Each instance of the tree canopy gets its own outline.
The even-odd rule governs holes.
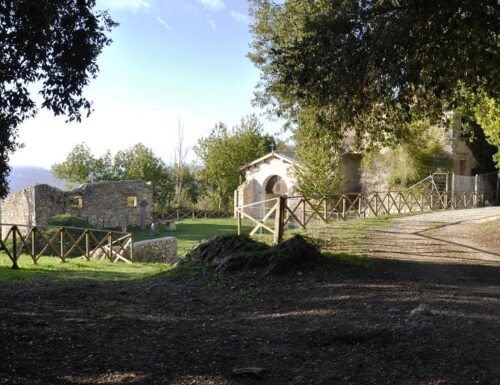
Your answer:
[[[90,114],[91,104],[82,94],[83,89],[98,72],[97,57],[105,46],[112,43],[106,34],[116,25],[107,12],[94,10],[96,0],[7,0],[0,2],[0,198],[7,194],[7,179],[10,169],[8,165],[9,155],[18,148],[17,135],[18,126],[26,119],[35,115],[39,110],[32,93],[37,90],[42,98],[41,107],[49,109],[56,115],[66,115],[69,121],[80,120],[82,113]]]
[[[299,125],[314,116],[315,126],[335,140],[341,141],[345,133],[355,131],[358,143],[389,143],[405,137],[410,124],[427,118],[432,125],[443,119],[445,111],[453,111],[464,105],[474,103],[467,95],[480,93],[493,100],[499,100],[499,9],[497,0],[445,0],[433,1],[411,0],[354,1],[336,0],[294,1],[251,0],[251,12],[256,19],[251,28],[253,40],[249,57],[261,71],[261,81],[256,96],[256,103],[268,107],[270,112]]]
[[[202,167],[199,174],[201,180],[209,190],[213,191],[217,197],[219,208],[226,209],[229,201],[233,197],[233,193],[240,183],[242,175],[240,168],[247,163],[260,157],[271,151],[271,145],[275,145],[275,141],[271,136],[263,134],[262,125],[254,114],[242,119],[240,123],[230,130],[222,123],[217,124],[212,130],[208,137],[199,139],[197,147],[193,150],[202,162]]]
[[[82,143],[74,147],[63,162],[52,166],[52,170],[57,178],[65,180],[73,184],[78,184],[102,181],[136,179],[142,179],[153,183],[154,191],[154,201],[160,211],[170,205],[174,197],[174,182],[171,174],[161,158],[157,157],[151,149],[140,143],[119,152],[112,158],[110,151],[99,157],[95,156],[86,144]]]

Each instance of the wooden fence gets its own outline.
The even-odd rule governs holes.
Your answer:
[[[255,225],[250,234],[251,236],[261,229],[272,233],[275,244],[281,242],[285,225],[301,226],[304,230],[311,221],[327,223],[331,220],[345,220],[353,218],[365,218],[371,216],[399,214],[449,209],[464,209],[482,206],[489,195],[472,192],[441,192],[434,189],[429,191],[414,190],[393,192],[355,193],[331,195],[319,198],[297,197],[289,197],[285,196],[236,207],[236,213],[238,224],[238,233],[241,234],[241,222],[242,218],[250,219]],[[271,208],[267,209],[271,203]]]
[[[111,231],[70,227],[40,227],[10,224],[1,224],[2,234],[0,241],[0,251],[4,251],[12,262],[12,269],[18,269],[18,257],[24,252],[30,256],[35,265],[42,255],[53,255],[59,258],[62,262],[66,262],[68,258],[79,257],[87,260],[104,259],[114,262],[122,261],[129,263],[133,261],[133,240],[131,234]]]
[[[223,211],[206,210],[202,210],[186,208],[178,208],[176,209],[168,209],[163,213],[158,215],[159,219],[164,220],[175,220],[204,218],[204,219],[211,218],[227,218],[233,216],[233,212]]]

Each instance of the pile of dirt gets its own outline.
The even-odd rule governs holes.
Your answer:
[[[211,240],[200,244],[187,254],[187,260],[204,262],[214,267],[216,272],[225,271],[258,270],[263,270],[265,275],[279,274],[295,270],[303,270],[314,267],[321,261],[321,255],[317,247],[309,240],[300,235],[296,236],[272,247],[243,236],[216,236]]]

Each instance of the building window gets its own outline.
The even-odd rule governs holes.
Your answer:
[[[71,207],[76,208],[82,208],[83,206],[83,200],[81,196],[73,196],[75,197],[71,197]]]
[[[137,207],[137,197],[135,196],[128,196],[126,201],[127,207]]]

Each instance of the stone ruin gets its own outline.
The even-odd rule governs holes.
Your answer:
[[[152,223],[152,212],[153,190],[151,183],[140,180],[127,180],[123,181],[107,181],[85,184],[75,189],[68,191],[63,191],[59,189],[45,184],[35,185],[16,193],[11,194],[1,202],[1,209],[0,224],[13,224],[33,226],[47,226],[50,218],[56,215],[67,214],[87,221],[93,228],[118,228],[123,229],[128,226],[137,226],[144,228]]]

